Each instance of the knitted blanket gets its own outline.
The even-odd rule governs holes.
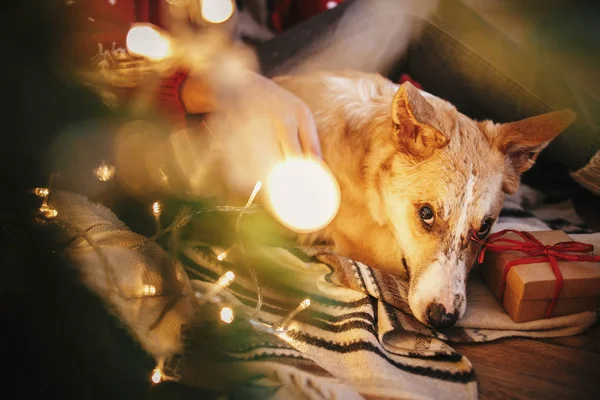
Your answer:
[[[235,392],[239,398],[384,399],[478,398],[476,376],[470,361],[452,349],[451,344],[483,342],[511,336],[534,337],[566,336],[580,333],[596,322],[597,313],[589,312],[519,324],[514,324],[475,273],[469,282],[467,313],[456,326],[441,332],[423,325],[412,316],[407,301],[407,287],[405,282],[368,266],[339,256],[325,247],[299,248],[254,248],[242,255],[231,251],[224,261],[216,257],[224,250],[199,243],[189,242],[180,247],[180,260],[192,281],[185,279],[178,264],[166,266],[166,257],[147,257],[161,252],[159,246],[130,231],[105,209],[78,196],[57,192],[50,204],[60,211],[57,218],[98,239],[92,247],[82,240],[74,241],[66,254],[83,273],[82,281],[99,295],[129,328],[147,351],[161,361],[176,353],[184,354],[171,369],[180,382],[195,386],[220,386],[210,374],[220,368],[217,364],[206,365],[206,334],[212,334],[211,344],[232,373],[234,382],[250,382]],[[524,199],[511,198],[496,229],[511,227],[530,230],[554,228],[582,232],[586,230],[574,213],[555,211],[546,222],[535,216],[548,211],[535,207],[523,210]],[[218,296],[218,304],[191,306],[195,293],[205,293],[229,269],[237,274],[233,283]],[[153,281],[151,303],[137,297],[131,302],[134,287],[126,296],[118,293],[125,286],[145,288],[148,275]],[[294,316],[282,330],[272,330],[306,298],[311,299],[310,307]],[[235,317],[229,325],[219,321],[218,312],[224,306],[231,308]],[[260,311],[256,312],[257,294],[255,281],[246,272],[249,268],[257,273],[262,295]],[[97,256],[98,249],[112,260],[110,274],[103,271]],[[600,233],[580,237],[573,235],[574,240],[599,241]],[[123,284],[120,288],[110,287],[110,275]],[[168,272],[163,283],[157,277],[160,271]],[[177,294],[162,289],[179,287]],[[184,336],[180,336],[182,325],[188,325]],[[195,318],[202,313],[201,324]]]

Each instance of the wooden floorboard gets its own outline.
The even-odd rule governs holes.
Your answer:
[[[472,345],[458,345],[452,346],[471,361],[476,371],[481,399],[600,399],[600,324],[596,325],[583,334],[565,338],[539,339],[507,339],[496,342]]]

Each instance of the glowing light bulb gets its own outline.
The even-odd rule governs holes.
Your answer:
[[[49,189],[47,188],[35,188],[33,192],[36,195],[39,197],[47,197],[49,194]]]
[[[99,181],[104,182],[108,181],[113,178],[113,177],[115,173],[115,167],[112,165],[106,164],[103,160],[102,162],[94,171],[97,178]]]
[[[232,309],[228,307],[223,307],[220,312],[220,317],[222,321],[228,324],[230,324],[234,319],[234,313]]]
[[[155,368],[153,371],[151,378],[152,382],[156,384],[161,382],[163,376],[162,372],[160,368]]]
[[[331,9],[335,8],[338,4],[338,2],[336,1],[329,1],[326,3],[326,7],[327,9]]]
[[[203,19],[208,22],[217,24],[222,23],[228,20],[233,14],[235,10],[234,2],[231,0],[201,0],[201,14]]]
[[[235,274],[231,271],[227,271],[224,275],[220,276],[220,278],[216,281],[214,285],[208,292],[204,294],[200,293],[195,293],[195,297],[199,299],[197,304],[203,304],[207,301],[211,301],[214,297],[228,286],[230,285],[235,278]]]
[[[153,203],[152,208],[153,215],[158,218],[161,214],[161,204],[157,201]]]
[[[169,38],[167,37],[152,26],[148,24],[137,24],[129,30],[126,39],[126,45],[129,52],[136,55],[141,56],[157,61],[167,58],[171,53],[171,44]]]
[[[58,213],[58,211],[45,205],[43,205],[40,207],[40,211],[45,217],[50,219],[53,218],[57,217]]]
[[[251,206],[255,199],[255,198],[259,191],[262,187],[262,183],[259,179],[255,185],[251,194],[249,197],[245,206],[247,208]]]
[[[278,332],[286,332],[287,326],[297,314],[309,307],[311,303],[310,299],[306,298],[308,299],[303,300],[299,305],[279,322],[274,326],[276,326],[275,330]]]
[[[147,296],[148,295],[154,295],[156,292],[156,287],[153,285],[144,285],[143,288],[143,294]]]
[[[231,271],[227,271],[224,275],[219,278],[219,279],[216,283],[217,285],[225,287],[229,285],[234,279],[235,278],[235,274]]]
[[[340,198],[339,186],[331,173],[323,164],[307,159],[293,158],[276,165],[268,177],[267,186],[268,197],[275,215],[283,225],[299,233],[307,233],[316,231],[325,227],[331,222],[339,210]]]
[[[300,303],[300,307],[303,309],[305,309],[311,305],[311,303],[310,299],[307,298]]]

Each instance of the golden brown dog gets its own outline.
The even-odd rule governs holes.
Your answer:
[[[468,238],[473,231],[482,239],[486,236],[499,215],[505,195],[516,191],[520,183],[520,174],[531,167],[538,153],[556,136],[574,121],[576,115],[570,110],[558,111],[507,124],[495,124],[489,121],[477,122],[460,113],[448,102],[417,89],[409,83],[398,86],[379,75],[354,72],[341,72],[277,78],[277,82],[303,99],[313,111],[322,145],[324,159],[339,182],[342,199],[339,213],[331,224],[316,236],[311,237],[332,241],[337,252],[371,266],[406,278],[410,284],[409,303],[414,315],[422,322],[440,328],[451,326],[464,314],[466,306],[466,281],[479,247]]]

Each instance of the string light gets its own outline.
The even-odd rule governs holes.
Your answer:
[[[151,376],[151,379],[153,383],[157,384],[161,382],[163,378],[163,374],[161,369],[157,367],[157,368],[154,369]]]
[[[50,188],[52,185],[55,175],[51,175],[49,181],[48,188],[37,188],[33,189],[33,193],[37,196],[43,198],[42,203],[38,211],[47,218],[50,219],[57,217],[58,213],[56,209],[52,208],[48,205],[48,201],[50,193]]]
[[[286,327],[293,318],[299,313],[307,308],[311,305],[311,301],[307,298],[308,299],[303,300],[296,308],[275,325],[277,331],[285,331]]]
[[[275,166],[268,177],[267,190],[269,201],[275,215],[283,225],[294,231],[301,233],[308,233],[317,231],[328,225],[338,212],[340,203],[340,193],[338,184],[329,170],[323,164],[309,159],[297,158],[291,158]]]
[[[47,188],[35,188],[33,191],[33,193],[39,197],[45,198],[48,197],[49,193],[49,189]]]
[[[130,53],[150,59],[154,61],[160,61],[170,56],[172,52],[170,39],[166,35],[150,24],[135,24],[128,32],[126,38],[126,43],[127,49]]]
[[[51,208],[46,205],[42,205],[39,210],[46,218],[53,218],[57,217],[58,213],[59,212],[55,209]]]
[[[152,206],[152,211],[154,216],[156,217],[160,217],[162,211],[160,202],[156,201],[155,201]]]
[[[251,207],[258,193],[262,187],[262,181],[258,180],[256,183],[251,194],[248,199],[244,208],[247,209]],[[229,252],[235,244],[230,247],[221,253],[217,255],[217,259],[220,261],[224,260]],[[236,227],[236,231],[240,230],[239,229],[239,224],[241,217],[242,213],[240,213],[237,222]]]
[[[127,50],[131,53],[157,62],[178,55],[182,49],[178,47],[180,43],[158,28],[150,24],[136,24],[127,32],[126,43]],[[233,0],[193,0],[200,2],[202,18],[209,23],[218,24],[225,22],[231,18],[235,11],[235,4]],[[249,320],[258,327],[276,334],[283,338],[285,334],[285,328],[297,314],[310,306],[310,299],[305,299],[297,307],[274,326],[253,319]],[[195,293],[200,303],[213,300],[217,294],[226,289],[235,280],[235,274],[231,271],[226,271],[205,294]],[[36,188],[33,192],[44,200],[39,210],[48,218],[53,218],[58,215],[58,211],[48,206],[48,198],[50,194],[50,188]],[[93,171],[97,179],[103,183],[114,178],[116,170],[115,166],[102,161]],[[167,366],[168,375],[166,374],[161,360],[152,372],[151,380],[154,384],[173,379],[170,375],[172,370]],[[155,219],[157,232],[162,232],[160,219],[162,212],[162,207],[159,201],[152,203],[152,213]],[[227,324],[232,323],[235,318],[234,310],[229,307],[221,307],[220,312],[220,320]],[[258,180],[244,208],[250,209],[263,184]],[[141,289],[144,296],[151,296],[157,293],[156,285],[144,284]],[[339,199],[330,217],[320,219],[327,220],[324,225],[331,220],[337,211],[339,204]],[[230,248],[218,255],[217,259],[222,262],[226,257]],[[161,178],[164,183],[168,183],[168,177],[161,168]],[[257,303],[257,310],[261,305],[260,290],[257,283],[257,289],[259,296]],[[237,230],[239,230],[239,222],[245,211],[235,211],[239,213]],[[116,0],[108,0],[111,5],[116,4]],[[333,185],[338,191],[337,195],[339,198],[339,190],[333,180]],[[302,225],[297,229],[305,229]]]
[[[234,313],[232,309],[228,307],[223,307],[220,312],[220,317],[222,321],[228,324],[230,324],[234,319]]]
[[[162,208],[160,203],[159,201],[155,201],[152,206],[152,212],[155,219],[156,229],[156,234],[158,235],[161,231],[162,229],[160,221],[160,217],[162,212]]]
[[[201,14],[203,19],[208,22],[216,24],[222,23],[228,20],[233,14],[235,10],[234,4],[232,0],[201,0]]]
[[[115,173],[115,167],[112,165],[107,164],[104,160],[103,160],[101,164],[94,170],[96,176],[99,181],[104,182],[108,181],[113,178],[113,177]]]
[[[143,293],[145,296],[154,295],[156,292],[156,287],[153,285],[149,285],[147,284],[143,286]]]
[[[262,181],[259,180],[255,185],[251,194],[245,206],[245,208],[249,208],[252,204],[254,202],[255,198],[262,186]]]
[[[235,274],[231,271],[228,271],[217,280],[212,288],[206,294],[196,293],[195,296],[200,299],[198,302],[200,305],[207,301],[211,301],[215,296],[232,283],[235,278]]]

